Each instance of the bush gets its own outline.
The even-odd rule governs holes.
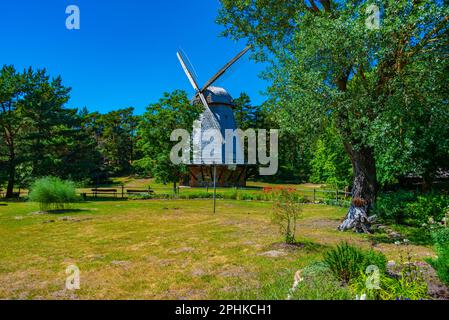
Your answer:
[[[437,259],[431,259],[428,261],[436,271],[439,278],[443,282],[447,285],[449,285],[449,227],[440,227],[432,231],[432,238],[434,242],[435,250],[437,254]]]
[[[419,300],[428,298],[428,286],[417,267],[413,266],[405,266],[397,277],[390,277],[383,272],[379,272],[378,282],[373,281],[372,275],[361,271],[360,275],[351,282],[350,287],[356,296],[366,295],[366,300]],[[369,283],[377,285],[379,287],[370,287],[366,284]]]
[[[290,299],[299,300],[350,300],[354,298],[352,292],[347,288],[341,285],[341,283],[334,277],[327,264],[320,262],[309,265],[303,269],[302,275],[303,281],[299,282],[297,287],[290,293]]]
[[[421,195],[417,197],[416,201],[407,205],[407,216],[421,225],[424,223],[428,222],[430,217],[436,221],[441,221],[446,213],[446,209],[449,204],[449,196],[440,194],[428,194],[426,195]]]
[[[445,209],[449,204],[449,196],[441,194],[434,194],[434,193],[418,195],[412,192],[400,191],[394,193],[384,194],[379,196],[374,209],[376,214],[380,217],[386,220],[392,220],[397,223],[407,223],[413,225],[420,226],[428,221],[430,217],[438,221],[442,219],[445,213]]]
[[[154,198],[154,196],[150,194],[146,193],[139,193],[135,194],[132,194],[128,196],[128,199],[131,200],[149,200]]]
[[[295,237],[296,229],[296,222],[300,215],[301,211],[300,205],[296,200],[293,194],[286,190],[283,190],[279,198],[275,203],[273,209],[272,222],[278,226],[280,231],[284,235],[286,244],[292,244],[296,243]]]
[[[352,246],[347,243],[342,243],[335,248],[325,253],[324,260],[335,277],[339,280],[348,283],[359,276],[361,272],[365,272],[366,268],[371,265],[377,266],[381,272],[385,272],[387,261],[386,257],[381,253],[376,252],[372,250],[363,250],[356,247]]]
[[[376,202],[374,209],[375,214],[382,218],[386,220],[392,220],[397,223],[402,223],[406,217],[407,208],[407,204],[416,200],[416,194],[413,192],[403,191],[399,191],[393,193],[383,194],[379,196]]]
[[[42,211],[66,209],[69,204],[78,201],[78,197],[76,193],[75,184],[71,181],[64,181],[55,177],[46,177],[37,180],[32,184],[29,200],[34,202],[38,202]]]

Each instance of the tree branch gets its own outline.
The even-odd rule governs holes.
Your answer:
[[[325,12],[327,12],[331,11],[331,4],[330,0],[320,0],[321,5],[324,7]]]

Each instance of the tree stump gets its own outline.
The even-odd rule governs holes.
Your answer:
[[[376,218],[376,216],[368,216],[369,207],[364,200],[359,198],[355,198],[350,208],[346,217],[338,228],[338,230],[343,231],[350,230],[354,230],[359,233],[371,233],[370,229],[372,224]]]

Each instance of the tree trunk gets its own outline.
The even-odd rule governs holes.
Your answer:
[[[15,179],[15,170],[14,161],[10,162],[10,163],[8,175],[8,181],[6,193],[6,198],[13,198]]]
[[[340,231],[354,229],[358,232],[370,232],[370,225],[374,218],[375,217],[369,217],[369,211],[374,203],[377,195],[377,181],[375,160],[374,155],[374,150],[370,147],[360,147],[357,149],[353,148],[349,143],[345,142],[345,148],[352,162],[354,178],[353,182],[352,195],[353,202],[345,219],[339,227]]]
[[[430,174],[428,173],[424,173],[423,176],[422,187],[422,191],[425,193],[431,191],[433,182],[434,182],[434,177]]]

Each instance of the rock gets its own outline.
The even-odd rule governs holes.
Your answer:
[[[129,264],[129,261],[123,261],[113,260],[115,261],[111,261],[112,266],[113,265],[120,266],[125,266]]]
[[[270,251],[269,251],[259,254],[261,256],[271,257],[274,258],[284,256],[288,254],[284,251],[276,250],[272,250]]]
[[[394,268],[396,266],[396,262],[394,261],[388,261],[387,266],[387,268]]]
[[[42,215],[49,214],[47,212],[40,211],[29,213],[32,215]]]
[[[391,233],[390,231],[389,235],[388,233],[389,237],[393,238],[398,239],[402,237],[400,233],[392,231]]]
[[[194,248],[188,247],[180,247],[182,248],[178,248],[170,251],[170,252],[175,254],[187,252],[191,252],[195,250]]]
[[[192,276],[196,277],[200,277],[207,274],[206,273],[204,270],[200,269],[196,269],[192,271]]]

